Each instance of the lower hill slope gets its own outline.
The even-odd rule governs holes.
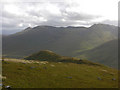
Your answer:
[[[3,74],[3,83],[4,86],[11,86],[11,88],[117,88],[118,86],[118,74],[117,70],[104,66],[98,66],[94,65],[82,64],[71,63],[55,62],[40,61],[32,60],[21,60],[9,59],[5,59],[2,64],[3,71],[2,75]]]
[[[6,59],[2,60],[2,71],[3,69],[2,75],[3,83],[3,87],[8,86],[9,86],[12,88],[117,88],[118,86],[118,71],[109,67],[99,64],[91,62],[86,60],[82,60],[77,58],[67,57],[58,55],[51,51],[45,50],[31,55],[25,58],[29,60],[11,59]]]

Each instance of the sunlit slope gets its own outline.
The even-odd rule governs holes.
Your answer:
[[[81,58],[87,59],[94,62],[98,62],[109,66],[117,68],[118,66],[118,40],[116,39],[117,40],[112,40],[101,45],[93,49],[78,53],[78,57]]]

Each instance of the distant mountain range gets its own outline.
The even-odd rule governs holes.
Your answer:
[[[95,24],[88,28],[84,27],[62,27],[44,26],[39,26],[32,28],[29,27],[22,31],[11,35],[5,36],[3,36],[3,55],[7,57],[18,58],[24,58],[24,57],[41,50],[49,50],[53,51],[58,54],[65,56],[79,57],[81,58],[88,59],[92,61],[100,62],[100,63],[108,65],[113,67],[117,67],[117,45],[118,31],[118,27],[110,25],[104,24]]]

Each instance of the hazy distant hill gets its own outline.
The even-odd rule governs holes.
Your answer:
[[[78,53],[82,52],[86,50],[90,50],[109,41],[116,39],[117,39],[117,28],[118,27],[109,25],[101,24],[96,24],[88,28],[84,27],[62,27],[44,26],[39,26],[32,28],[28,28],[21,32],[11,35],[3,37],[3,55],[5,55],[8,57],[22,58],[35,52],[37,52],[41,50],[51,50],[55,52],[64,56],[78,56]],[[110,55],[108,54],[106,53],[106,55]],[[112,57],[111,55],[110,57]]]

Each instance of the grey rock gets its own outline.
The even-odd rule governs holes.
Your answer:
[[[115,79],[117,78],[112,78],[113,81],[117,80]]]
[[[102,78],[101,77],[97,77],[98,80],[102,80]]]

